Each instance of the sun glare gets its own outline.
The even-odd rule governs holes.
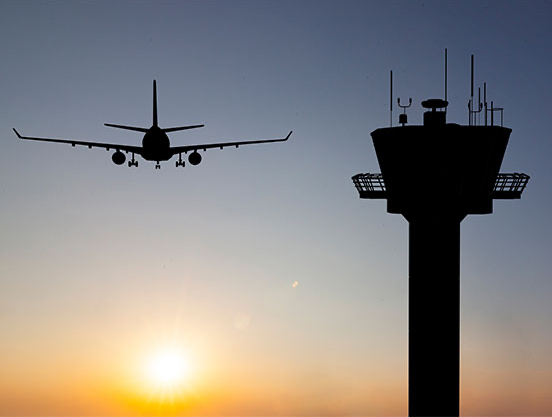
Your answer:
[[[134,359],[131,364],[133,371],[129,374],[128,385],[121,391],[126,393],[120,398],[126,403],[145,415],[176,415],[182,411],[190,408],[196,400],[197,394],[197,385],[199,378],[197,373],[200,369],[197,362],[197,356],[190,351],[181,347],[178,343],[159,343],[147,349],[143,349]]]
[[[151,382],[159,388],[173,388],[178,385],[187,381],[190,376],[190,362],[186,355],[181,351],[174,349],[163,349],[154,353],[151,357],[147,366],[147,374]]]

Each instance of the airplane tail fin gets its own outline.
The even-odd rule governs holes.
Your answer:
[[[153,126],[158,128],[157,100],[157,92],[156,81],[154,78],[153,83]],[[104,123],[105,126],[113,127],[115,128],[135,131],[144,132],[144,133],[150,130],[146,128],[132,126]],[[193,125],[161,129],[164,133],[171,132],[192,129],[204,127],[202,123],[201,125]]]
[[[157,106],[157,94],[156,81],[154,78],[153,83],[153,126],[157,127],[158,125]]]

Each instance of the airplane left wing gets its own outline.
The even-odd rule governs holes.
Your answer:
[[[260,140],[250,141],[231,142],[219,143],[205,144],[170,147],[170,150],[173,155],[181,153],[185,153],[189,151],[195,151],[203,149],[204,151],[208,149],[217,148],[223,149],[224,147],[235,146],[236,148],[242,145],[247,145],[265,143],[280,142],[287,141],[293,132],[291,130],[285,138],[277,139]]]
[[[24,136],[20,135],[18,131],[14,127],[13,130],[19,139],[32,140],[41,141],[70,144],[73,146],[79,145],[86,146],[89,148],[95,147],[102,148],[109,150],[111,149],[123,151],[132,152],[136,154],[141,154],[143,148],[142,147],[127,145],[105,143],[93,142],[82,141],[65,139],[49,138],[32,137]]]

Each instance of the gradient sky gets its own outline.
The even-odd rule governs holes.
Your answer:
[[[389,125],[388,70],[395,73],[395,96],[414,98],[409,122],[421,124],[421,100],[443,96],[443,50],[448,47],[449,121],[466,124],[471,54],[475,54],[477,86],[487,81],[489,100],[504,108],[505,125],[513,129],[502,172],[526,172],[532,177],[522,200],[496,202],[493,216],[470,216],[462,224],[462,415],[552,415],[552,282],[550,270],[552,227],[549,216],[552,199],[550,120],[552,113],[552,3],[542,2],[402,2],[334,1],[46,2],[0,2],[0,148],[0,185],[0,415],[66,416],[179,414],[184,415],[342,415],[387,416],[407,413],[407,221],[387,213],[383,201],[360,200],[350,178],[360,172],[379,172],[369,132]],[[140,144],[140,134],[103,127],[104,122],[151,126],[151,83],[158,80],[160,126],[206,123],[203,129],[171,134],[172,144],[281,137],[294,129],[290,142],[207,151],[200,166],[175,169],[173,160],[158,170],[142,159],[138,169],[114,165],[105,150],[17,140],[10,128],[17,127],[23,134],[133,144]],[[141,379],[140,369],[150,352],[168,344],[187,350],[194,366],[189,382],[172,398],[158,398]]]

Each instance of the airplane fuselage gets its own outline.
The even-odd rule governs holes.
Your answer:
[[[170,149],[170,141],[166,133],[162,131],[162,129],[157,126],[152,126],[145,134],[142,141],[143,150],[142,152],[142,156],[145,160],[152,161],[168,161],[172,156]]]

